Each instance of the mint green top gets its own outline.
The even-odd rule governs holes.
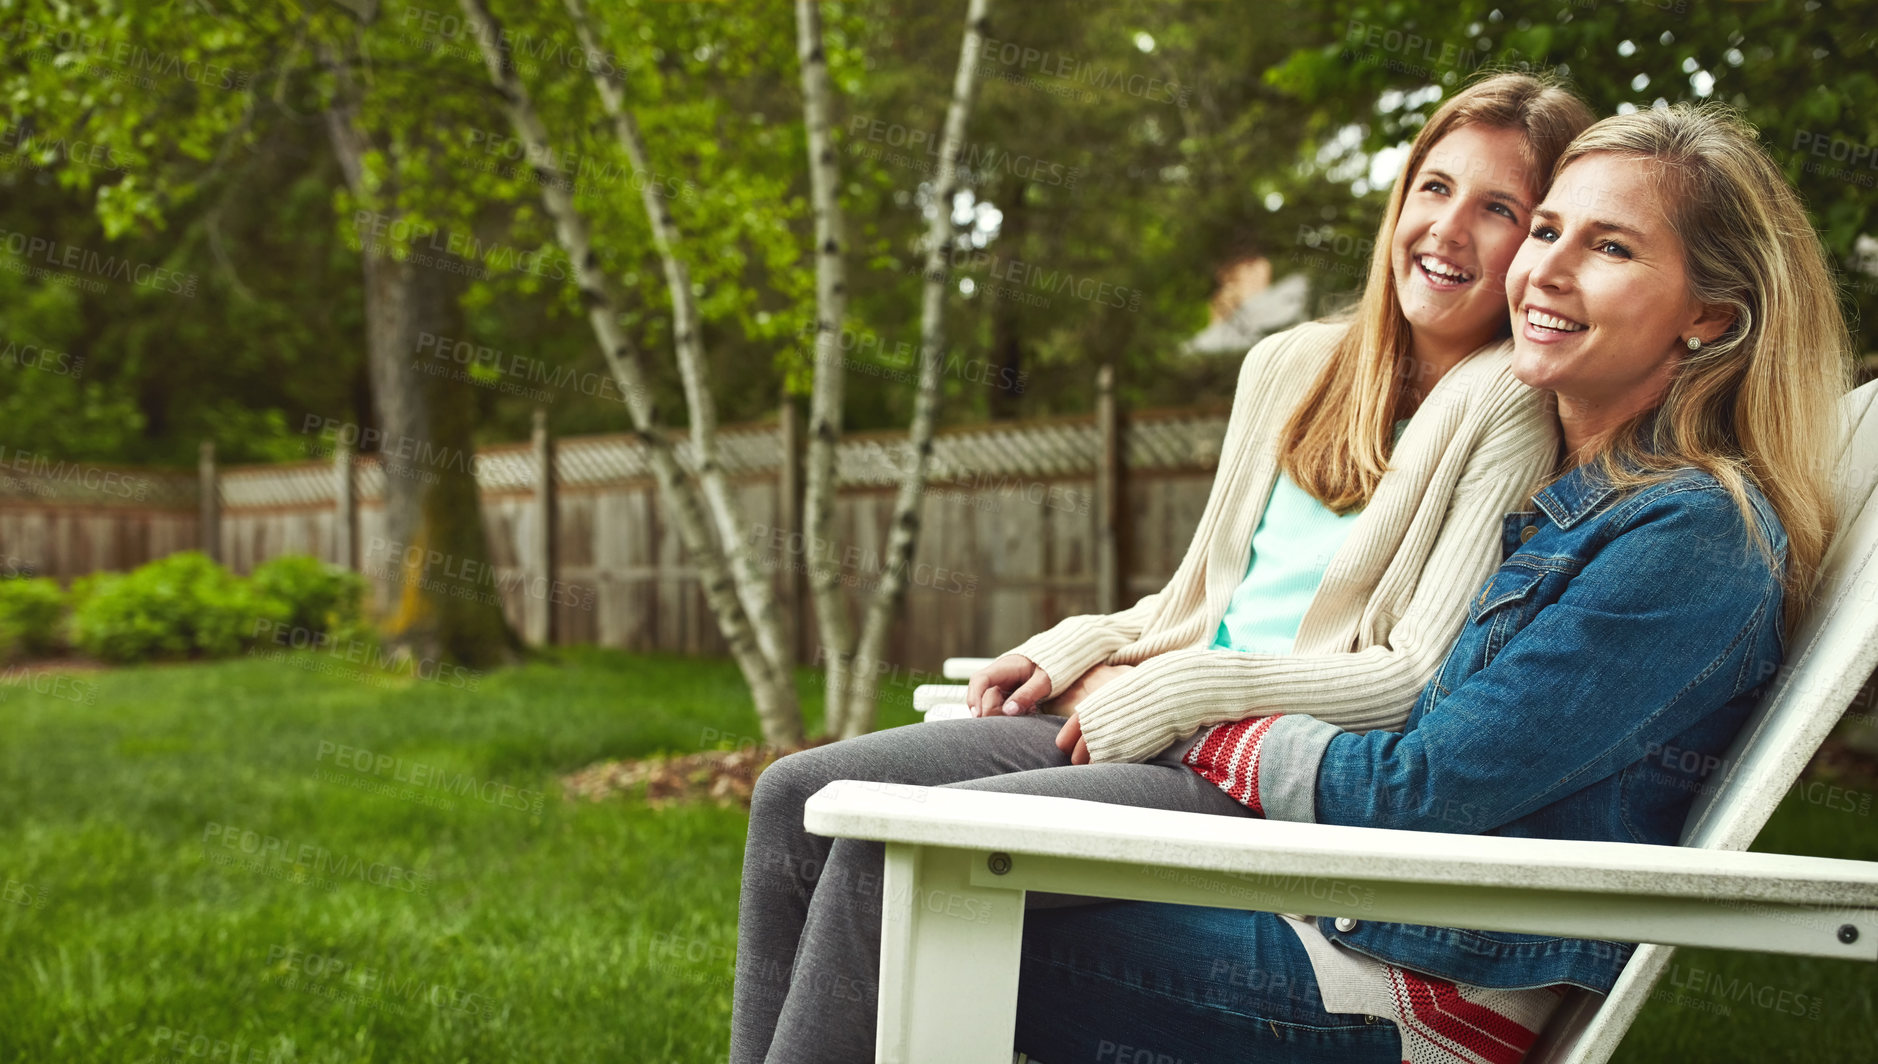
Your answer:
[[[1280,472],[1252,540],[1246,576],[1234,592],[1219,626],[1211,649],[1278,655],[1290,654],[1303,618],[1331,562],[1361,511],[1339,516],[1296,484],[1287,474]],[[1407,418],[1395,424],[1395,436],[1398,441],[1408,423]]]

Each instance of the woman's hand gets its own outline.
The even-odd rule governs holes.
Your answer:
[[[1072,764],[1089,764],[1090,756],[1082,732],[1079,715],[1075,707],[1091,693],[1121,677],[1134,667],[1102,665],[1091,669],[1070,686],[1056,701],[1057,707],[1071,711],[1055,740],[1058,748],[1070,754]]]
[[[1055,741],[1058,748],[1070,754],[1071,763],[1076,765],[1089,764],[1090,758],[1086,742],[1083,738],[1078,714],[1072,713],[1060,729]]]
[[[967,705],[974,716],[1019,715],[1035,712],[1038,703],[1048,698],[1053,688],[1051,680],[1046,672],[1025,656],[1017,654],[1006,654],[974,674],[968,684]]]
[[[1131,671],[1135,666],[1119,665],[1099,665],[1090,669],[1065,689],[1053,702],[1053,712],[1061,714],[1073,714],[1079,704],[1091,694]]]

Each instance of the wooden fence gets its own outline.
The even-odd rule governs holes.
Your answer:
[[[998,652],[1069,614],[1115,608],[1159,588],[1177,565],[1204,506],[1226,424],[1222,413],[1184,409],[1119,416],[1106,392],[1096,415],[969,427],[938,434],[933,477],[920,506],[922,529],[912,577],[887,659],[909,670],[933,670],[946,655]],[[549,439],[539,426],[532,442],[487,448],[475,457],[492,564],[474,577],[478,592],[498,596],[510,621],[530,642],[589,643],[642,651],[717,654],[725,650],[683,551],[660,506],[645,447],[627,435]],[[12,569],[68,579],[99,569],[126,569],[176,550],[204,549],[241,573],[283,554],[307,554],[363,571],[381,608],[395,591],[402,549],[383,535],[384,466],[343,452],[298,464],[217,468],[207,450],[197,475],[111,470],[71,463],[14,464],[0,484],[0,554]],[[800,432],[787,410],[772,424],[724,429],[719,445],[758,556],[772,572],[794,624],[798,658],[814,662],[818,643],[801,573],[813,549],[800,537]],[[821,550],[839,560],[857,605],[879,576],[895,486],[908,456],[902,432],[849,435],[839,446],[835,535]]]

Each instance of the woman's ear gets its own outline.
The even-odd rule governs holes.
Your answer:
[[[1704,346],[1716,342],[1733,324],[1736,316],[1733,308],[1725,304],[1698,304],[1696,315],[1685,327],[1681,334],[1685,339],[1692,336],[1698,338]]]

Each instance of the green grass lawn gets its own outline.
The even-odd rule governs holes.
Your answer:
[[[0,1061],[630,1061],[646,1063],[722,1061],[726,1048],[743,812],[706,805],[651,810],[635,799],[576,804],[562,800],[555,777],[601,758],[690,752],[757,734],[747,696],[730,664],[580,650],[483,678],[475,691],[404,679],[385,687],[308,668],[316,659],[137,668],[86,675],[58,690],[0,687],[0,1039]],[[1651,1003],[1620,1060],[1863,1061],[1878,1057],[1878,966],[1691,952],[1679,955],[1678,986]],[[1872,813],[1790,801],[1762,839],[1766,849],[1878,859]],[[883,725],[910,721],[909,710],[887,708]],[[813,675],[803,673],[805,705],[817,704]]]

